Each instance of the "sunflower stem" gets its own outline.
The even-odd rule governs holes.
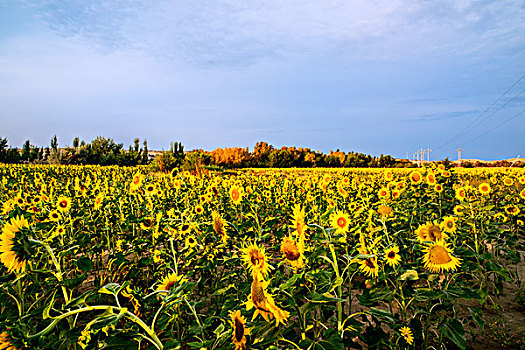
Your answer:
[[[57,271],[54,275],[61,284],[63,281],[61,267],[53,251],[50,246],[45,242],[31,239],[29,240],[35,243],[40,244],[45,247],[45,248],[49,254],[54,265]],[[64,300],[66,304],[69,303],[69,296],[65,286],[61,285],[62,293],[63,291]]]

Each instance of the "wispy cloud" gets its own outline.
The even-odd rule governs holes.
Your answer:
[[[398,0],[356,1],[325,1],[273,0],[257,1],[225,0],[213,1],[197,0],[186,2],[179,1],[111,0],[45,0],[28,5],[59,34],[88,40],[100,50],[114,51],[124,48],[139,49],[162,60],[183,60],[203,65],[232,64],[249,64],[261,58],[310,54],[330,56],[337,53],[343,59],[358,57],[371,57],[377,59],[406,59],[416,55],[443,55],[473,53],[487,49],[506,48],[521,45],[525,32],[525,9],[521,1],[447,1],[443,2]]]

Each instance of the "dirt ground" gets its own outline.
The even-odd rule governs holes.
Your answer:
[[[510,266],[511,269],[515,268],[517,272],[516,280],[510,283],[504,281],[502,293],[498,297],[494,298],[495,305],[491,306],[489,302],[487,307],[483,308],[482,316],[485,322],[483,331],[480,327],[472,328],[466,328],[467,336],[467,349],[477,350],[490,349],[525,349],[525,295],[518,299],[519,284],[521,286],[521,290],[525,292],[525,261],[523,261],[516,266]],[[469,333],[473,332],[474,336]]]

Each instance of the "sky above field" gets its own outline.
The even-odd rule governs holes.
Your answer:
[[[150,149],[168,149],[171,141],[181,141],[187,150],[197,148],[212,150],[219,147],[253,147],[258,140],[277,146],[307,147],[325,152],[336,149],[411,158],[416,150],[431,148],[430,159],[457,159],[457,147],[463,148],[463,158],[500,159],[525,155],[525,1],[514,1],[314,0],[206,0],[177,1],[125,0],[54,0],[32,1],[0,0],[0,137],[7,137],[11,146],[20,147],[26,139],[39,146],[49,145],[50,138],[57,133],[60,146],[71,145],[75,135],[88,142],[99,135],[112,138],[128,147],[136,137],[147,139]]]

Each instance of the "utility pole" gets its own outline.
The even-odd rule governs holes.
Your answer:
[[[428,147],[427,150],[427,161],[430,162],[430,153],[432,150],[431,151]]]
[[[458,148],[458,160],[460,164],[461,162],[461,153],[462,149],[460,148]]]
[[[418,168],[420,165],[420,152],[419,149],[416,153],[417,159]]]
[[[425,151],[422,147],[420,150],[421,151],[420,164],[424,164],[423,163],[425,159]]]

